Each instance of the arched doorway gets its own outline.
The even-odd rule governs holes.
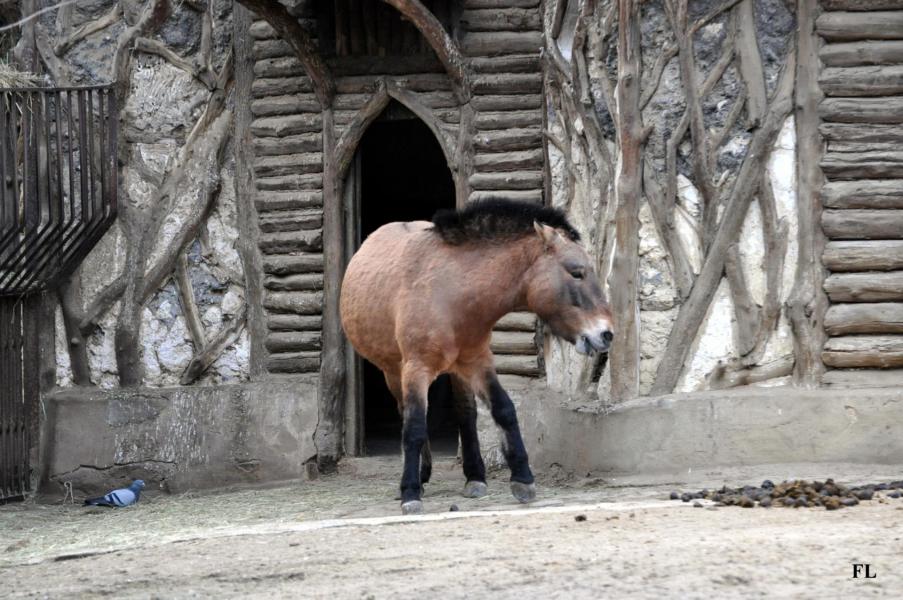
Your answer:
[[[349,259],[367,236],[385,223],[397,221],[430,220],[438,209],[455,207],[455,185],[441,147],[429,127],[400,103],[393,100],[370,125],[361,140],[345,184],[346,221]],[[346,413],[346,451],[356,455],[397,454],[400,448],[401,420],[394,400],[377,368],[351,351],[349,357],[348,409]],[[441,376],[430,389],[428,422],[431,445],[435,456],[457,451],[457,432],[453,425],[450,383],[447,376]]]

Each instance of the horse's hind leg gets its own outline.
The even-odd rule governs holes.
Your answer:
[[[401,485],[402,514],[416,514],[422,512],[422,491],[420,467],[421,452],[427,439],[427,401],[429,385],[436,374],[419,365],[405,365],[402,377],[403,401],[403,422],[402,437],[404,457],[404,464]]]
[[[452,389],[454,404],[454,411],[460,435],[463,469],[466,481],[463,493],[465,497],[476,498],[484,496],[487,492],[485,467],[481,454],[477,429],[477,410],[473,393],[467,384],[457,376],[452,376]]]
[[[491,372],[487,377],[485,391],[490,407],[492,416],[494,420],[504,433],[503,452],[511,473],[511,492],[517,500],[523,503],[529,502],[535,499],[535,491],[534,478],[530,468],[527,454],[520,431],[515,408],[508,394],[501,386],[495,373]]]
[[[398,405],[399,413],[404,420],[403,400],[401,378],[395,375],[384,372],[384,376],[388,387],[395,399]],[[431,451],[428,436],[423,445],[421,452],[421,462],[420,473],[421,483],[428,483],[431,477],[432,464]]]

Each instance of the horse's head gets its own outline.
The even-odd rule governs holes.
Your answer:
[[[534,223],[536,231],[542,241],[543,251],[528,274],[527,303],[531,311],[535,313],[548,325],[552,334],[575,344],[579,353],[608,352],[613,336],[612,315],[589,257],[580,245],[554,228],[544,224]]]

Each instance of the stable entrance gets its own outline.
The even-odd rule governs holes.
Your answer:
[[[437,209],[455,207],[455,186],[440,145],[426,124],[394,100],[369,127],[362,139],[346,183],[348,257],[369,234],[385,223],[397,221],[430,220]],[[396,403],[378,369],[352,351],[350,359],[346,449],[350,454],[363,455],[397,454],[400,450],[401,420]],[[430,440],[433,454],[455,453],[457,447],[457,432],[453,425],[450,381],[443,375],[430,388],[428,420]]]

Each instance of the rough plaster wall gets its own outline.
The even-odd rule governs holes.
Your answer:
[[[129,95],[121,108],[130,146],[130,161],[121,174],[126,197],[119,200],[137,209],[149,209],[158,188],[207,102],[210,93],[198,80],[159,57],[137,53],[133,62]],[[238,235],[233,161],[228,158],[219,173],[220,187],[216,203],[199,238],[188,251],[189,274],[208,341],[237,317],[245,296],[243,266],[236,247]],[[180,375],[192,357],[192,344],[182,311],[177,288],[168,280],[147,304],[142,315],[142,346],[147,386],[178,385]],[[82,264],[82,291],[87,303],[122,272],[126,254],[124,239],[118,223],[113,226]],[[81,82],[106,81],[118,25],[90,37],[64,56]],[[103,317],[96,332],[87,341],[92,380],[106,389],[118,385],[113,343],[118,304]],[[177,4],[156,37],[178,53],[190,56],[198,50],[201,34],[199,13]],[[248,333],[246,329],[196,383],[203,385],[247,381],[250,349]],[[149,260],[160,254],[188,214],[191,198],[203,193],[205,173],[188,173],[190,183],[174,201],[164,221]],[[231,41],[231,1],[217,0],[214,7],[213,60],[215,68],[221,67]],[[61,313],[57,314],[57,382],[64,387],[73,385]],[[109,8],[109,3],[88,6],[78,5],[74,25]]]

